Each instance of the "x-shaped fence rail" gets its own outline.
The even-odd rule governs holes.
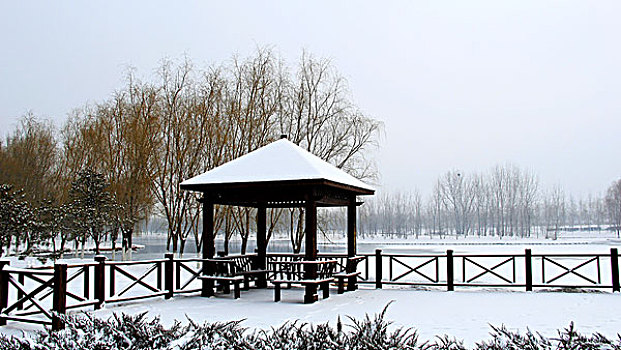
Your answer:
[[[439,257],[433,257],[428,259],[421,257],[416,257],[419,258],[427,259],[415,266],[413,266],[403,261],[402,262],[402,257],[396,256],[389,256],[389,281],[394,282],[398,281],[413,273],[433,283],[439,283]],[[431,264],[435,265],[435,274],[431,276],[420,271],[423,268]],[[402,273],[395,277],[393,275],[394,267],[393,263],[395,263],[399,266],[405,267],[406,271]]]
[[[162,284],[162,275],[163,265],[166,259],[155,260],[144,262],[140,261],[132,262],[113,262],[109,263],[109,281],[110,295],[106,302],[116,302],[142,299],[146,297],[153,297],[165,295],[169,292],[163,289]],[[116,284],[117,273],[129,280],[129,284],[125,285],[123,289],[116,293],[117,282]],[[134,270],[141,268],[145,268],[141,275],[137,276],[136,272],[130,271],[129,267],[134,267]],[[125,296],[128,292],[134,290],[134,294],[130,296]],[[155,281],[146,281],[148,277],[155,278]],[[151,292],[145,294],[144,289]],[[143,289],[138,288],[140,285]]]
[[[554,256],[541,256],[542,276],[542,283],[546,284],[550,284],[566,276],[573,275],[594,285],[601,284],[601,273],[600,256],[597,255],[573,267],[569,267],[558,261],[558,256],[555,261]],[[551,278],[546,280],[546,261],[565,271]],[[584,267],[592,265],[592,263],[595,263],[596,275],[597,280],[590,278],[579,272],[577,270]]]
[[[490,275],[495,277],[508,284],[512,284],[516,282],[516,257],[512,256],[490,267],[485,266],[483,262],[479,261],[480,262],[475,261],[476,256],[466,257],[468,256],[462,256],[462,281],[465,283],[471,283],[484,276]],[[495,271],[511,262],[512,264],[512,273],[510,279]],[[475,266],[483,271],[467,279],[468,264]],[[485,256],[485,258],[500,258],[504,257],[499,255],[497,256]]]

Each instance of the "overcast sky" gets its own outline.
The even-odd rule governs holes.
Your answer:
[[[228,60],[232,54],[249,55],[259,46],[268,46],[293,65],[304,49],[316,56],[327,57],[348,80],[355,101],[365,113],[385,122],[385,135],[377,159],[384,186],[406,190],[417,188],[426,195],[439,175],[454,168],[466,172],[487,170],[498,164],[514,164],[538,174],[544,188],[559,184],[576,196],[603,192],[621,173],[621,1],[609,1],[437,1],[370,2],[360,1],[211,1],[86,1],[1,1],[0,6],[0,129],[4,135],[15,126],[17,118],[29,111],[61,124],[72,109],[104,100],[123,84],[123,73],[129,65],[137,68],[139,74],[149,76],[163,57],[178,58],[186,53],[199,67]]]

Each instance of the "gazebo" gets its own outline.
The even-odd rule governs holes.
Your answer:
[[[361,203],[356,200],[357,196],[374,194],[374,189],[368,185],[321,159],[283,137],[281,139],[204,173],[184,181],[180,185],[182,189],[202,192],[203,220],[202,245],[203,259],[211,259],[215,256],[214,213],[214,205],[231,205],[257,208],[257,252],[258,268],[265,269],[267,264],[266,224],[266,208],[284,208],[303,207],[305,211],[305,260],[312,261],[317,260],[317,207],[347,207],[347,257],[356,256],[356,209]],[[313,279],[317,274],[316,266],[308,265],[304,272],[304,278]],[[305,299],[317,299],[317,290],[307,286]]]

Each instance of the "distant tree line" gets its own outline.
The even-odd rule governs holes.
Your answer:
[[[359,232],[364,235],[385,234],[396,234],[417,237],[425,235],[442,237],[446,235],[469,236],[510,236],[529,237],[535,235],[556,238],[561,230],[576,229],[589,230],[612,229],[618,233],[621,226],[621,180],[613,182],[608,189],[606,195],[601,197],[593,196],[577,199],[566,194],[559,185],[549,189],[542,189],[535,174],[513,166],[497,166],[486,173],[476,174],[468,174],[458,171],[450,171],[439,177],[430,196],[424,199],[418,192],[386,192],[368,200],[360,209],[360,224]]]
[[[380,122],[362,113],[353,101],[346,82],[329,61],[303,53],[293,69],[268,49],[258,49],[253,55],[198,69],[186,58],[178,62],[163,60],[154,78],[142,82],[132,70],[128,73],[125,85],[106,100],[75,110],[60,130],[29,113],[0,146],[1,221],[0,241],[4,254],[11,245],[15,251],[31,251],[35,245],[47,244],[61,251],[68,242],[84,246],[88,240],[98,247],[104,237],[115,243],[120,237],[125,248],[131,247],[133,233],[139,225],[154,215],[166,219],[169,250],[182,253],[188,239],[193,238],[200,248],[199,207],[196,193],[180,190],[179,183],[276,140],[283,134],[296,144],[359,178],[372,178],[376,172],[367,152],[376,146]],[[217,206],[215,218],[216,229],[228,243],[232,236],[241,236],[243,252],[254,224],[254,211],[248,208]],[[268,212],[268,240],[275,230],[286,230],[296,251],[300,250],[303,239],[303,211],[299,209],[279,209]]]

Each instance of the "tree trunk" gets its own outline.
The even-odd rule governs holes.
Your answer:
[[[81,242],[81,254],[80,252],[81,259],[84,259],[85,247],[86,240],[86,236],[83,236]]]
[[[95,238],[94,237],[95,249],[95,254],[98,255],[100,251],[100,248],[101,238],[99,237]]]
[[[248,235],[242,237],[241,248],[241,253],[242,255],[246,254],[248,238]]]
[[[180,244],[179,257],[181,258],[183,256],[186,240],[186,238],[180,237]]]
[[[175,235],[172,237],[172,241],[173,245],[172,251],[176,253],[178,252],[178,237],[179,236]]]
[[[225,232],[224,239],[224,246],[223,248],[225,256],[228,256],[229,254],[229,248],[230,238],[229,234]]]

